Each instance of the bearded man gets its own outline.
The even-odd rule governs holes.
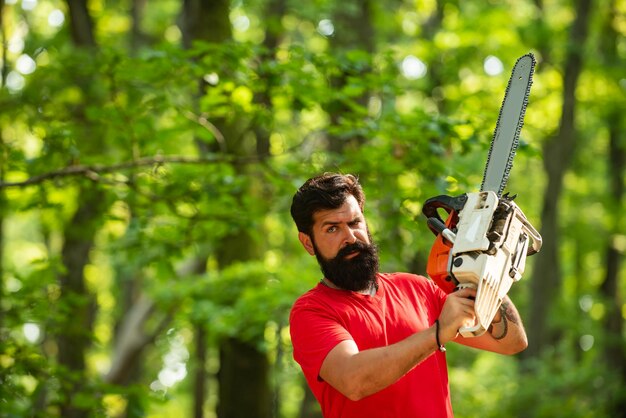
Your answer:
[[[514,354],[526,348],[527,338],[519,314],[510,299],[506,298],[489,331],[479,337],[465,338],[458,334],[459,327],[474,324],[474,289],[462,289],[447,295],[430,280],[422,276],[406,273],[380,273],[377,248],[371,238],[363,212],[366,198],[356,176],[329,173],[309,179],[293,196],[291,214],[299,232],[298,237],[307,252],[316,257],[323,274],[321,281],[296,301],[290,313],[290,330],[295,360],[300,364],[309,386],[320,404],[324,418],[358,418],[453,417],[446,364],[445,344],[452,341],[469,346],[503,354]]]

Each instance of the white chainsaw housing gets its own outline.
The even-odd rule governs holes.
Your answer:
[[[453,246],[450,252],[448,272],[459,282],[458,288],[471,287],[477,289],[475,304],[476,321],[473,326],[462,327],[459,331],[464,337],[471,337],[483,334],[489,326],[502,302],[514,282],[520,280],[524,272],[526,256],[535,253],[540,249],[542,242],[541,236],[529,222],[519,207],[508,197],[499,198],[494,191],[467,193],[468,200],[458,215],[459,220]]]

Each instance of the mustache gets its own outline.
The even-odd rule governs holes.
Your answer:
[[[356,251],[362,252],[370,249],[372,246],[360,241],[356,241],[355,243],[346,245],[346,246],[339,250],[335,258],[336,259],[343,258],[352,253]]]

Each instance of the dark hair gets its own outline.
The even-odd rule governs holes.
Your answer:
[[[312,236],[313,218],[314,213],[321,210],[338,209],[345,201],[349,195],[354,195],[362,211],[365,201],[365,196],[357,177],[349,174],[324,173],[326,174],[311,178],[302,185],[295,194],[292,201],[291,210],[291,215],[299,231]]]

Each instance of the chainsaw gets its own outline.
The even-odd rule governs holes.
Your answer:
[[[513,283],[520,280],[525,269],[526,257],[539,252],[543,239],[514,201],[515,196],[502,194],[507,183],[518,143],[530,91],[535,64],[534,56],[528,53],[517,60],[510,77],[492,140],[480,191],[454,197],[442,195],[431,198],[424,203],[422,211],[426,217],[429,228],[437,236],[430,252],[426,272],[440,288],[449,293],[461,288],[471,287],[476,289],[475,309],[476,319],[474,325],[460,328],[459,333],[465,337],[479,336],[487,330]]]

